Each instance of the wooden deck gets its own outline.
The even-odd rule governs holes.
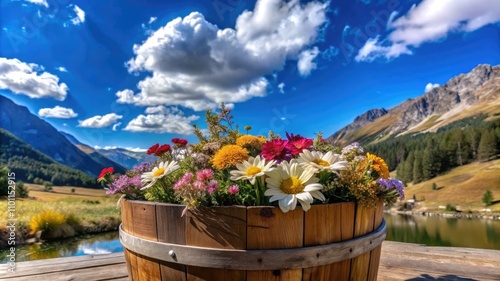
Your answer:
[[[399,280],[418,281],[429,280],[496,281],[500,281],[500,251],[464,248],[438,247],[430,247],[414,244],[385,241],[382,248],[382,255],[378,280],[385,281]],[[123,254],[117,253],[115,254],[61,258],[17,263],[16,273],[5,273],[7,268],[5,264],[0,265],[0,280],[17,281],[29,280],[54,281],[66,281],[129,280]]]

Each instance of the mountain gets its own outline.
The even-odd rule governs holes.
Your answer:
[[[98,149],[97,151],[108,158],[120,164],[129,169],[135,166],[144,162],[154,162],[156,159],[156,157],[147,154],[143,152],[136,152],[121,148],[115,148],[113,149]]]
[[[88,155],[83,152],[70,142],[51,125],[33,114],[25,107],[16,104],[4,96],[0,95],[0,126],[31,146],[35,149],[60,163],[70,167],[84,172],[92,176],[97,176],[106,165],[97,162]],[[125,172],[118,168],[117,172]]]
[[[88,175],[79,170],[73,169],[61,164],[44,154],[38,151],[9,132],[0,128],[0,147],[1,154],[0,159],[2,163],[7,165],[11,171],[15,173],[17,180],[22,180],[32,182],[37,178],[43,181],[49,181],[56,185],[64,185],[88,187],[99,187],[96,182],[95,178]]]
[[[415,99],[409,99],[397,106],[389,110],[381,109],[373,109],[359,116],[350,124],[331,135],[326,140],[337,145],[345,145],[354,141],[361,142],[365,144],[382,141],[390,137],[413,133],[428,132],[434,132],[450,123],[468,117],[486,114],[493,117],[500,114],[500,66],[480,65],[467,74],[461,74],[452,78],[445,84],[435,88]]]
[[[112,160],[105,156],[101,153],[93,148],[87,145],[82,143],[71,134],[65,132],[59,131],[59,132],[74,145],[83,152],[89,156],[95,161],[100,164],[106,167],[113,167],[116,172],[123,173],[127,170],[124,166],[117,162]]]

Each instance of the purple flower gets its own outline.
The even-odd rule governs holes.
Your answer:
[[[402,200],[405,198],[404,193],[404,186],[402,182],[396,179],[392,178],[386,179],[381,178],[377,180],[377,181],[381,187],[382,187],[388,190],[395,189],[399,195],[401,200]]]
[[[108,194],[116,194],[118,193],[130,195],[135,195],[141,187],[141,177],[139,174],[132,177],[130,177],[126,175],[122,175],[118,178],[112,183],[110,184],[109,189],[105,192]]]
[[[151,171],[152,167],[153,169],[153,164],[148,162],[144,162],[140,164],[136,166],[135,166],[130,170],[133,172],[138,172],[142,174],[142,173]]]

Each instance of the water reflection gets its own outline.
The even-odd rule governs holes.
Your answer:
[[[49,242],[41,244],[34,244],[17,247],[16,257],[16,261],[36,260],[61,257],[104,254],[118,252],[122,252],[123,248],[118,239],[118,232],[110,232],[94,235],[87,235],[53,242]],[[3,262],[7,261],[6,255],[9,253],[5,251],[0,251],[0,261]]]
[[[500,221],[473,219],[463,219],[404,215],[390,214],[385,214],[384,217],[387,223],[387,240],[403,242],[423,244],[431,246],[444,246],[463,247],[493,249],[500,250]]]

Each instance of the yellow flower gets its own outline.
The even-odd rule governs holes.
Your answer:
[[[385,161],[381,158],[373,154],[367,153],[367,157],[366,159],[370,164],[372,169],[376,171],[379,175],[381,177],[387,180],[390,176],[388,167]]]
[[[249,157],[248,150],[237,145],[226,145],[216,152],[212,159],[212,163],[216,169],[223,169],[231,167],[248,159]]]
[[[236,145],[243,147],[250,148],[260,148],[263,143],[267,141],[266,137],[260,136],[246,135],[242,135],[236,139]]]

